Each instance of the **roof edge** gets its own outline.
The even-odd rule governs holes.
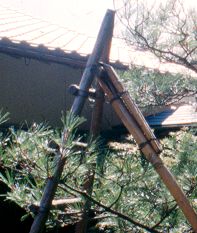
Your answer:
[[[43,45],[38,45],[30,44],[24,41],[18,43],[12,41],[5,37],[0,40],[0,53],[2,53],[19,58],[22,57],[30,58],[44,62],[50,62],[67,65],[71,66],[75,68],[85,68],[89,55],[82,55],[78,53],[75,51],[65,51],[59,48],[55,48],[51,49]],[[114,61],[116,62],[110,62],[111,65],[115,68],[121,70],[127,70],[129,69],[129,65],[124,64],[119,61]]]

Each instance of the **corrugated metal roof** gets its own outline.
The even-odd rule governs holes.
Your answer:
[[[197,124],[197,106],[193,105],[184,105],[182,106],[176,107],[169,109],[157,114],[150,116],[146,117],[146,119],[149,125],[153,127],[173,127],[187,126],[195,124]]]
[[[73,54],[75,55],[73,59],[77,59],[75,54],[79,54],[78,59],[84,63],[84,59],[87,59],[87,57],[92,51],[96,38],[86,34],[78,33],[78,32],[46,21],[42,19],[39,19],[0,5],[0,51],[9,53],[10,54],[23,55],[22,51],[24,51],[24,40],[26,43],[25,52],[26,56],[34,57],[38,56],[41,60],[45,58],[54,61],[56,56],[58,62],[65,62],[66,58],[71,59]],[[127,67],[131,64],[133,64],[159,70],[164,72],[167,71],[174,73],[180,72],[182,73],[188,71],[184,67],[173,64],[163,64],[150,53],[142,51],[137,51],[134,47],[128,46],[124,40],[113,36],[110,58],[111,63],[114,63],[118,66]],[[41,46],[46,48],[39,57],[39,52],[37,48]],[[32,56],[33,51],[30,47],[37,49]],[[58,49],[59,53],[55,53]]]

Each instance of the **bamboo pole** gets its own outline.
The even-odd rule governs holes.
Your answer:
[[[63,209],[68,206],[72,204],[77,204],[82,203],[82,199],[80,198],[67,198],[63,199],[53,200],[51,205],[53,209],[54,208],[55,209],[59,208]],[[40,203],[39,202],[35,202],[32,206],[37,209],[40,207]]]
[[[85,69],[80,83],[80,89],[86,91],[88,90],[96,74],[96,68],[102,54],[104,50],[104,44],[111,41],[111,33],[109,33],[114,23],[114,18],[115,12],[111,10],[108,10],[105,15],[93,50],[92,54],[90,55]],[[44,190],[40,205],[39,211],[35,218],[30,230],[30,233],[40,233],[42,232],[49,213],[54,196],[64,167],[66,161],[64,156],[60,153],[60,159],[57,165],[54,173],[52,177],[48,181]],[[74,101],[71,111],[74,115],[80,115],[85,102],[85,97],[81,96],[77,96]],[[67,137],[67,129],[65,128],[62,133],[62,146],[61,150],[64,151],[64,145],[66,141]]]
[[[90,200],[86,200],[83,206],[83,212],[81,218],[81,219],[76,225],[75,233],[85,233],[87,232],[87,228],[89,219],[89,211],[91,207],[91,202]],[[90,196],[92,196],[92,192],[94,180],[95,173],[94,169],[88,171],[87,178],[84,183],[83,186],[84,191]],[[95,167],[94,165],[93,168]]]
[[[44,190],[40,203],[38,214],[36,215],[30,230],[30,233],[38,233],[42,232],[45,226],[45,223],[47,219],[49,212],[51,208],[53,197],[54,199],[55,194],[59,181],[60,178],[63,171],[63,169],[65,162],[65,157],[61,155],[58,155],[60,158],[56,166],[56,168],[53,176],[49,178],[48,177],[47,183],[44,189]]]
[[[97,72],[96,73],[93,69],[92,73],[89,72],[89,68],[99,64],[98,62],[101,60],[104,62],[109,62],[109,57],[112,39],[113,33],[114,24],[114,20],[115,12],[107,10],[106,18],[106,22],[108,19],[109,24],[104,27],[100,30],[98,39],[96,43],[95,48],[87,64],[87,68],[85,70],[80,83],[80,89],[85,90],[89,89],[89,82],[93,82],[92,81]],[[104,98],[104,94],[97,80],[96,81],[96,96],[100,98],[95,99],[94,107],[93,109],[90,130],[91,135],[95,138],[99,135],[101,127],[102,121],[103,110]],[[89,210],[91,207],[91,203],[89,200],[85,200],[84,204],[84,208],[81,221],[76,225],[75,233],[85,233],[87,230]],[[75,98],[72,110],[76,114],[80,114],[80,109],[83,105],[82,101],[86,101],[83,99]],[[94,176],[90,176],[85,187],[86,192],[91,195],[91,191],[93,186],[94,180]],[[101,45],[103,46],[98,49],[97,44],[98,42],[100,47]],[[91,169],[95,170],[95,166]]]
[[[96,86],[96,93],[98,94],[99,98],[96,99],[94,105],[93,109],[91,122],[90,133],[93,137],[94,138],[96,138],[99,134],[101,129],[102,121],[103,112],[104,98],[104,94],[102,88],[101,88],[99,83],[97,81]]]
[[[105,16],[99,32],[95,46],[92,53],[89,58],[87,62],[87,64],[82,76],[79,87],[80,87],[80,90],[87,91],[92,83],[94,78],[96,74],[96,70],[101,57],[104,52],[105,44],[111,43],[112,35],[111,30],[113,29],[115,12],[111,10],[107,10],[107,12]],[[71,110],[72,111],[74,115],[80,115],[81,112],[85,102],[86,98],[82,96],[76,96],[73,103]]]
[[[197,233],[197,216],[194,210],[173,176],[163,163],[163,162],[156,152],[152,144],[146,142],[148,141],[142,129],[135,118],[136,117],[129,112],[124,102],[119,98],[111,103],[115,111],[124,124],[128,130],[133,136],[137,144],[139,145],[143,144],[144,145],[141,150],[146,158],[153,166],[172,195],[183,212],[185,216],[191,225],[195,233]],[[111,83],[107,77],[100,78],[100,82],[101,86],[106,94],[110,100],[114,98],[114,91],[118,91]],[[110,78],[113,79],[112,75]]]
[[[122,100],[126,106],[128,110],[134,117],[137,122],[142,129],[147,138],[150,142],[156,152],[157,153],[161,152],[162,149],[160,144],[156,138],[154,134],[151,130],[145,119],[143,115],[127,91],[125,91],[125,89],[121,82],[118,80],[118,76],[115,71],[110,65],[106,64],[103,63],[104,68],[107,72],[110,80],[116,88],[118,93],[124,93],[121,97]]]
[[[94,138],[98,136],[100,132],[101,128],[103,112],[104,98],[104,93],[98,82],[98,80],[96,80],[96,91],[100,97],[100,98],[95,99],[95,102],[92,115],[91,123],[90,132]],[[105,43],[103,52],[102,53],[101,58],[102,62],[107,63],[109,63],[109,59],[111,47],[112,40],[109,40],[108,43]],[[113,25],[110,30],[111,37],[112,39],[113,33],[114,23],[113,21]]]

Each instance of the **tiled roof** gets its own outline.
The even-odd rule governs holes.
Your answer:
[[[193,105],[184,105],[176,108],[172,108],[159,113],[151,116],[146,117],[146,119],[150,126],[155,127],[179,127],[192,125],[196,124],[197,126],[197,106]]]
[[[96,38],[86,34],[78,33],[78,32],[34,17],[0,5],[0,51],[6,53],[12,54],[14,55],[29,56],[34,58],[50,60],[58,62],[70,62],[77,65],[84,65],[87,59],[87,57],[92,51]],[[161,64],[152,54],[138,51],[133,47],[127,46],[124,40],[119,38],[113,37],[110,58],[111,63],[115,63],[118,66],[123,68],[133,64],[153,69],[157,69],[164,72],[167,71],[174,73],[181,72],[185,72],[186,68],[171,64]]]

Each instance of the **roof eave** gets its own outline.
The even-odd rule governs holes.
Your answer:
[[[77,68],[84,68],[88,59],[89,55],[82,55],[78,53],[75,51],[70,51],[66,52],[58,48],[49,49],[43,45],[35,46],[36,45],[31,45],[26,42],[15,43],[10,40],[6,38],[2,38],[0,41],[0,53],[8,54],[8,55],[20,58],[20,57],[24,57],[32,59],[35,59],[44,62],[55,63],[67,65]],[[115,68],[122,70],[126,70],[130,67],[118,61],[110,62],[110,64]]]

